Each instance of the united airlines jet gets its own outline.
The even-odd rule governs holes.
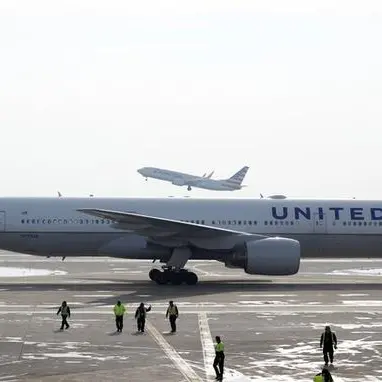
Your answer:
[[[251,275],[284,276],[297,274],[300,266],[300,257],[382,257],[382,201],[338,200],[251,199],[245,198],[102,198],[93,197],[83,198],[59,197],[35,198],[0,198],[0,249],[40,256],[106,256],[130,259],[158,260],[164,264],[161,269],[152,269],[149,274],[150,278],[159,284],[195,284],[198,280],[197,275],[184,268],[189,259],[215,260],[224,263],[226,267],[238,268]]]
[[[215,172],[211,172],[208,176],[203,175],[202,177],[198,176],[175,171],[151,167],[144,167],[137,170],[140,174],[146,178],[152,178],[170,182],[175,185],[180,186],[187,186],[188,191],[191,191],[192,187],[220,191],[230,191],[239,190],[245,186],[242,183],[249,167],[245,166],[240,170],[229,178],[227,179],[211,179],[211,175]]]

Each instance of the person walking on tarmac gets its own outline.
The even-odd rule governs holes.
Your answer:
[[[120,301],[119,300],[115,306],[114,305],[114,310],[115,318],[116,322],[117,332],[122,332],[123,326],[123,316],[126,310],[124,305],[120,303],[122,302]]]
[[[324,331],[321,335],[320,344],[320,348],[324,347],[323,348],[323,351],[325,366],[327,366],[330,358],[330,363],[333,364],[334,357],[334,353],[333,346],[335,350],[336,348],[337,350],[337,338],[334,332],[332,332],[330,326],[326,326]]]
[[[174,305],[173,301],[169,301],[169,305],[166,314],[166,318],[169,317],[169,319],[171,327],[171,333],[175,333],[176,331],[176,319],[177,319],[179,314],[178,309],[176,305]]]
[[[143,302],[142,302],[135,312],[135,317],[137,320],[138,332],[140,332],[144,333],[145,322],[146,318],[146,313],[150,311],[151,310],[151,306],[150,304],[148,308],[145,307]]]
[[[57,314],[58,316],[61,312],[62,322],[60,330],[63,330],[65,325],[66,330],[67,329],[70,327],[67,321],[67,318],[70,318],[70,314],[71,314],[69,306],[68,306],[66,301],[63,301],[61,306],[60,307],[57,312]]]
[[[216,336],[215,339],[216,339],[215,352],[215,358],[213,364],[214,369],[216,374],[216,380],[222,381],[223,377],[224,361],[225,357],[224,350],[224,344],[221,340],[220,336]]]
[[[334,381],[331,374],[328,369],[324,368],[323,367],[322,371],[315,376],[314,375],[313,382],[334,382]]]

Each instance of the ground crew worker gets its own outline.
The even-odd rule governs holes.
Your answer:
[[[145,322],[146,317],[146,313],[150,311],[151,310],[151,306],[150,304],[148,308],[145,307],[143,302],[142,302],[135,312],[135,317],[137,320],[138,332],[144,332]]]
[[[117,332],[122,332],[123,326],[123,316],[126,310],[124,305],[120,303],[122,302],[120,301],[118,301],[116,305],[114,307],[114,311],[116,322]]]
[[[70,314],[71,314],[69,306],[68,306],[66,301],[63,301],[61,306],[60,307],[57,312],[57,316],[60,312],[61,313],[62,321],[60,330],[63,330],[65,324],[65,328],[68,329],[69,327],[69,325],[67,321],[67,318],[70,318]]]
[[[215,339],[216,339],[215,352],[215,358],[213,364],[214,369],[216,374],[216,380],[222,381],[223,377],[224,361],[225,357],[224,350],[224,344],[221,340],[220,336],[216,336]]]
[[[169,317],[169,319],[171,327],[171,333],[175,333],[176,331],[176,319],[177,319],[179,314],[177,306],[173,304],[173,301],[169,301],[169,306],[166,313],[166,318]]]
[[[325,366],[327,366],[330,358],[330,362],[332,365],[334,357],[334,353],[333,346],[335,350],[336,348],[337,350],[337,338],[334,332],[331,331],[330,326],[326,326],[324,331],[321,336],[320,343],[320,348],[324,347],[323,348],[323,351]],[[329,353],[329,358],[328,356]]]
[[[333,378],[332,378],[331,374],[328,369],[324,368],[323,367],[322,371],[313,378],[313,382],[334,382]]]

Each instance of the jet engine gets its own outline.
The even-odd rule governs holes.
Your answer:
[[[233,268],[243,268],[246,273],[253,275],[283,276],[297,274],[300,264],[300,245],[298,241],[292,239],[275,237],[271,237],[254,241],[250,241],[246,242],[241,250],[235,252],[231,258],[225,262],[226,267]]]

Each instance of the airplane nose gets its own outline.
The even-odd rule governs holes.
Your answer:
[[[138,169],[137,172],[141,174],[142,174],[142,169]]]

